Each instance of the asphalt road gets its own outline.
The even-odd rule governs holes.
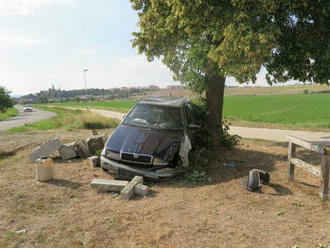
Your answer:
[[[1,132],[17,127],[22,126],[27,123],[31,123],[36,122],[50,118],[56,116],[56,113],[36,109],[35,108],[33,112],[23,112],[23,106],[18,105],[14,106],[19,110],[19,114],[16,116],[3,121],[0,121],[0,132]]]

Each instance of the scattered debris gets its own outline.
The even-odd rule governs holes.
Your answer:
[[[23,229],[21,230],[15,231],[15,234],[26,234],[27,233],[27,229]]]
[[[239,166],[238,164],[232,163],[224,163],[223,165],[226,167],[233,168]]]
[[[244,186],[246,186],[248,190],[253,191],[257,191],[261,189],[260,183],[261,184],[268,184],[270,180],[270,176],[269,176],[268,172],[258,169],[254,169],[249,171],[249,174],[247,182],[243,182]]]
[[[78,156],[83,159],[86,159],[89,155],[90,157],[90,154],[87,143],[83,140],[81,140],[77,142],[75,148],[76,146],[76,151]]]
[[[92,156],[88,158],[88,162],[90,166],[95,167],[100,167],[100,157],[95,155],[96,156]]]
[[[104,145],[104,136],[97,136],[89,138],[86,141],[89,151],[90,155],[95,154],[98,150],[103,149]]]
[[[93,179],[91,183],[91,186],[92,188],[97,190],[97,192],[119,192],[127,186],[129,182],[127,181],[121,180],[117,180],[99,179]]]
[[[36,162],[36,160],[41,158],[43,157],[47,157],[51,154],[59,149],[62,145],[62,144],[58,138],[54,138],[54,139],[49,140],[38,147],[34,149],[34,150],[30,155],[30,159],[34,162]]]
[[[129,200],[134,194],[134,190],[135,186],[139,184],[143,184],[143,177],[139,176],[135,176],[128,184],[126,187],[121,190],[121,198],[125,200]]]
[[[49,158],[45,159],[39,159],[35,162],[37,162],[36,171],[36,180],[43,182],[49,181],[52,180],[54,175],[53,160]]]
[[[278,215],[276,216],[280,216],[284,214],[286,212],[282,211],[278,211],[276,214]]]
[[[134,193],[137,195],[142,196],[146,196],[149,192],[149,187],[145,185],[141,184],[137,184],[134,189]]]
[[[59,152],[62,160],[68,160],[74,158],[78,156],[76,147],[78,142],[70,142],[72,143],[64,144],[64,145],[60,147]]]

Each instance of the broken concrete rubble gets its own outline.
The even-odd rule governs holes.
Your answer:
[[[36,160],[41,158],[43,157],[47,157],[51,154],[59,149],[62,145],[62,144],[58,138],[54,138],[54,139],[49,140],[33,150],[33,151],[30,155],[30,159],[34,162],[36,162]]]
[[[146,196],[149,192],[149,187],[145,185],[141,184],[137,184],[134,189],[134,193],[137,195],[142,196]]]
[[[134,190],[135,186],[139,184],[143,184],[143,177],[139,176],[135,176],[128,184],[126,187],[121,190],[121,198],[125,200],[129,200],[134,194]]]
[[[59,152],[62,160],[66,160],[74,158],[78,156],[76,147],[78,142],[70,142],[72,143],[64,144],[64,145],[60,147]]]
[[[84,140],[81,140],[75,143],[77,144],[75,145],[77,154],[80,158],[85,159],[89,156],[90,156],[90,154],[87,144]]]
[[[91,186],[92,188],[97,190],[97,192],[119,192],[127,186],[129,182],[127,181],[121,180],[117,180],[99,179],[93,179],[91,183]]]
[[[86,141],[89,151],[90,154],[94,154],[99,150],[103,149],[104,147],[104,136],[97,136],[89,138]]]
[[[92,156],[88,158],[88,162],[90,166],[95,167],[99,167],[100,165],[100,160],[99,156]]]

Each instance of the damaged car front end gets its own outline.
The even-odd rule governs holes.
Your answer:
[[[149,97],[137,103],[127,115],[122,122],[109,137],[102,152],[101,159],[101,166],[105,169],[116,174],[116,178],[131,178],[137,174],[146,178],[157,179],[167,178],[182,175],[189,167],[189,153],[192,148],[190,140],[189,123],[189,107],[190,101],[184,98],[162,97]]]

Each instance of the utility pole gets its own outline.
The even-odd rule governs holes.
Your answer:
[[[88,70],[89,69],[85,69],[83,70],[84,78],[85,86],[85,90],[86,104],[86,108],[88,112],[88,105],[87,90],[87,86],[86,73]]]

